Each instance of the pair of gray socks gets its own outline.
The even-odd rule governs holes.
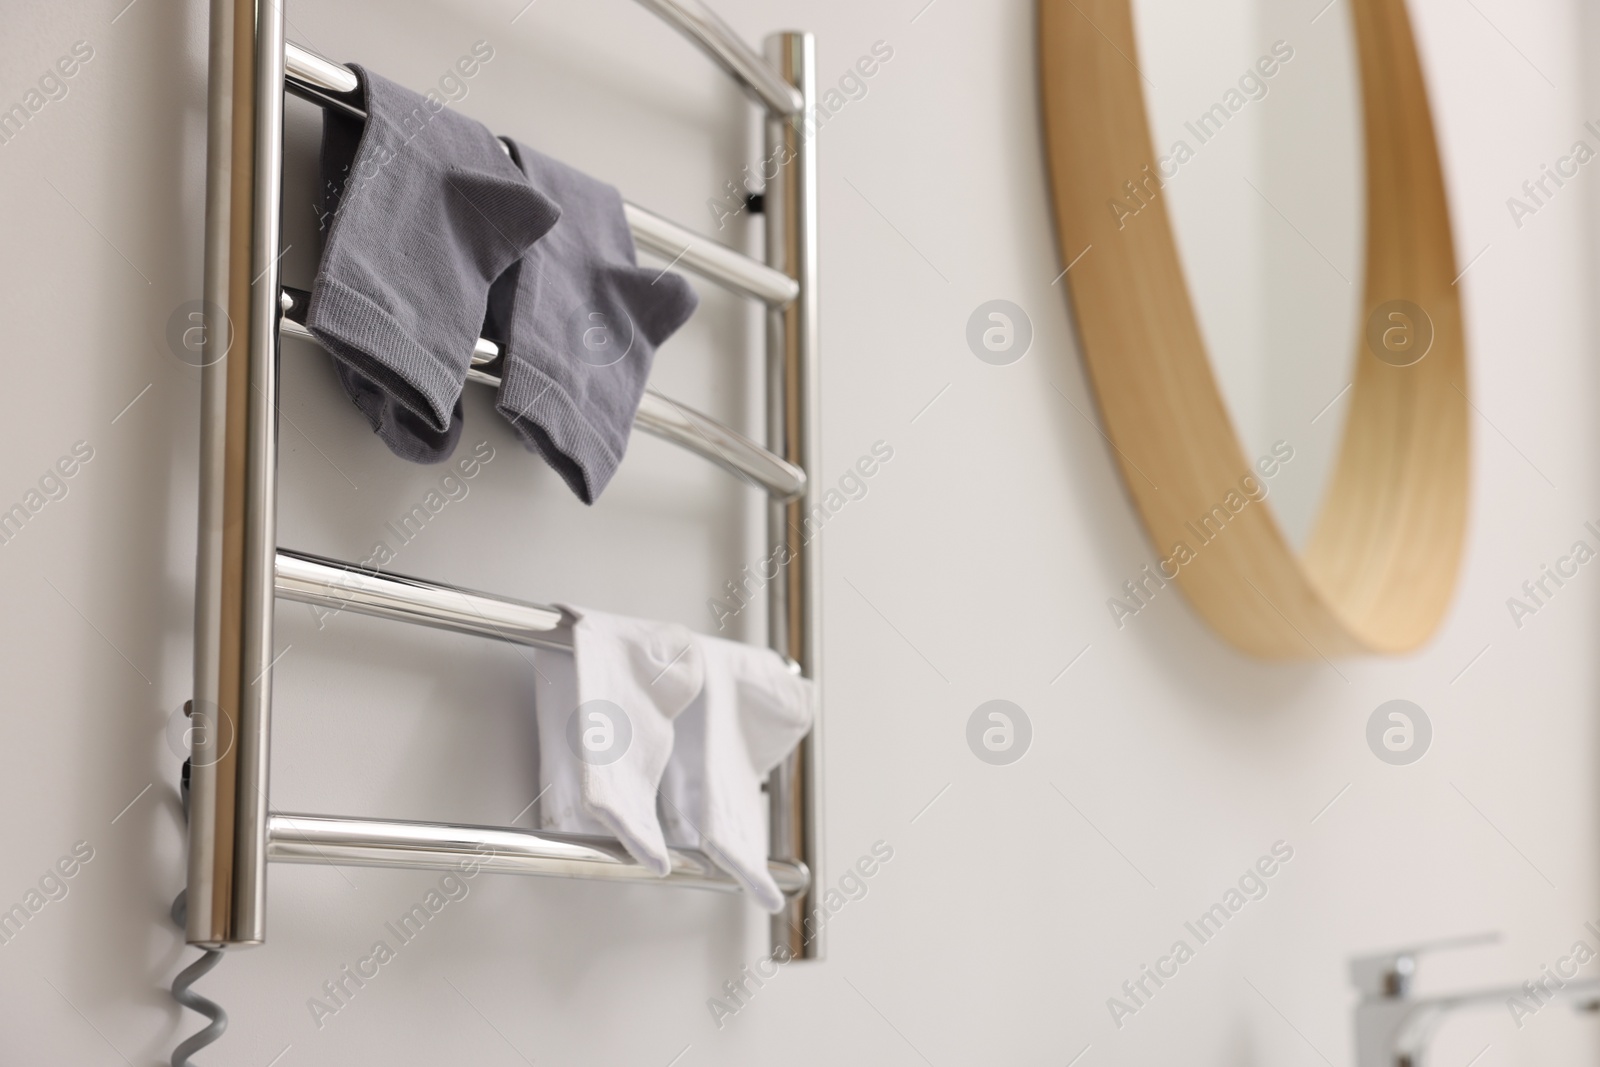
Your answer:
[[[486,327],[505,350],[497,406],[529,449],[541,454],[585,503],[594,503],[622,459],[657,347],[685,322],[698,304],[693,290],[678,275],[641,268],[617,190],[519,144],[512,159],[485,127],[357,66],[368,115],[365,124],[330,110],[325,115],[322,163],[332,221],[308,312],[306,325],[337,358],[344,388],[392,452],[416,462],[440,462],[451,454],[461,431],[460,397],[477,337]]]

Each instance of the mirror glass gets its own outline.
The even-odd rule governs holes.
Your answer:
[[[1303,0],[1134,0],[1139,65],[1160,174],[1125,193],[1126,226],[1157,197],[1164,198],[1213,368],[1247,457],[1253,461],[1283,442],[1294,452],[1267,489],[1291,544],[1303,549],[1337,455],[1360,332],[1365,238],[1362,119],[1356,46],[1348,5],[1333,0],[1319,12]]]

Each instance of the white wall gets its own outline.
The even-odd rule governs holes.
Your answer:
[[[737,900],[707,894],[483,877],[319,1031],[306,1002],[435,881],[419,872],[273,867],[268,945],[227,959],[200,987],[230,1008],[234,1026],[206,1063],[349,1063],[1061,1063],[1238,1065],[1350,1063],[1347,957],[1361,950],[1493,928],[1502,944],[1424,965],[1427,988],[1530,979],[1600,918],[1596,889],[1595,578],[1588,567],[1518,631],[1504,601],[1596,521],[1590,168],[1517,230],[1504,201],[1600,115],[1580,61],[1597,37],[1574,3],[1414,3],[1437,107],[1463,262],[1488,247],[1464,278],[1477,408],[1472,534],[1457,603],[1429,648],[1403,660],[1262,665],[1216,641],[1173,592],[1119,632],[1104,603],[1151,555],[1101,437],[1073,407],[1092,415],[1053,248],[1039,136],[1031,4],[908,0],[867,4],[724,0],[720,9],[750,39],[790,24],[815,30],[824,85],[882,39],[895,55],[822,134],[825,481],[884,439],[896,455],[824,533],[829,880],[881,839],[896,855],[832,924],[829,962],[788,966],[720,1031],[705,1007],[725,980],[766,953],[762,919]],[[197,382],[164,341],[168,314],[199,294],[205,14],[198,2],[11,6],[0,41],[0,105],[10,104],[79,39],[95,57],[0,155],[0,274],[9,370],[0,399],[0,501],[9,506],[80,439],[95,456],[0,554],[0,665],[7,683],[0,905],[17,901],[80,840],[95,856],[0,953],[0,1061],[155,1064],[195,1025],[163,988],[190,957],[164,914],[183,877],[168,720],[189,689]],[[480,38],[497,50],[462,109],[601,175],[650,208],[709,227],[704,201],[756,154],[752,111],[683,43],[624,0],[519,2],[436,0],[423,4],[290,5],[292,37],[422,88]],[[304,608],[280,610],[273,799],[276,808],[496,823],[533,797],[527,663],[507,648],[342,615],[319,630]],[[465,440],[497,449],[472,491],[402,552],[397,569],[468,585],[710,625],[705,603],[760,545],[758,501],[701,462],[641,438],[602,504],[586,511],[496,423],[484,396],[471,398]],[[439,477],[390,458],[341,397],[324,356],[292,343],[284,351],[283,543],[353,557]],[[753,313],[703,285],[704,311],[660,359],[661,387],[742,425],[757,414]],[[1262,902],[1251,905],[1119,1031],[1105,1003],[1277,840],[1296,850]],[[1572,1064],[1596,1051],[1593,1020],[1546,1010],[1519,1031],[1495,1008],[1443,1032],[1439,1063]],[[288,279],[311,277],[316,116],[292,101]],[[971,309],[998,296],[1026,307],[1036,328],[1032,352],[1009,368],[981,364],[963,341]],[[994,697],[1017,701],[1033,718],[1033,750],[1009,768],[980,764],[963,739],[971,710]],[[1366,750],[1366,717],[1396,696],[1424,706],[1437,734],[1421,763],[1391,768]]]

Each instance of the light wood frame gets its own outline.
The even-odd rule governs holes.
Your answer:
[[[1369,313],[1390,300],[1407,300],[1424,309],[1433,324],[1433,344],[1422,360],[1404,368],[1381,360],[1360,341],[1341,450],[1306,552],[1298,557],[1266,504],[1229,508],[1244,475],[1256,475],[1240,444],[1211,368],[1182,270],[1165,200],[1159,193],[1123,227],[1107,203],[1157,167],[1137,63],[1131,0],[1039,0],[1040,73],[1044,130],[1062,262],[1076,262],[1066,274],[1082,350],[1126,485],[1163,560],[1158,569],[1176,580],[1198,612],[1230,643],[1255,656],[1285,659],[1405,652],[1426,641],[1449,606],[1463,549],[1469,478],[1468,389],[1455,257],[1445,191],[1424,81],[1404,0],[1352,0],[1365,120],[1367,237],[1363,308]],[[1221,505],[1227,518],[1205,527],[1222,531],[1202,546],[1191,524]],[[1181,565],[1171,553],[1186,543],[1193,557]]]

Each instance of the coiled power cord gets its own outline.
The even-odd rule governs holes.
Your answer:
[[[171,987],[172,998],[181,1006],[207,1017],[210,1021],[204,1028],[179,1043],[174,1049],[170,1061],[171,1067],[192,1067],[190,1056],[217,1041],[226,1030],[228,1019],[226,1012],[219,1004],[192,991],[193,984],[214,969],[221,960],[224,953],[216,950],[202,950],[201,956],[176,976]],[[187,889],[178,892],[170,911],[172,920],[180,930],[186,929]],[[182,806],[186,824],[189,816],[190,781],[191,763],[186,759],[182,767],[181,788]]]

